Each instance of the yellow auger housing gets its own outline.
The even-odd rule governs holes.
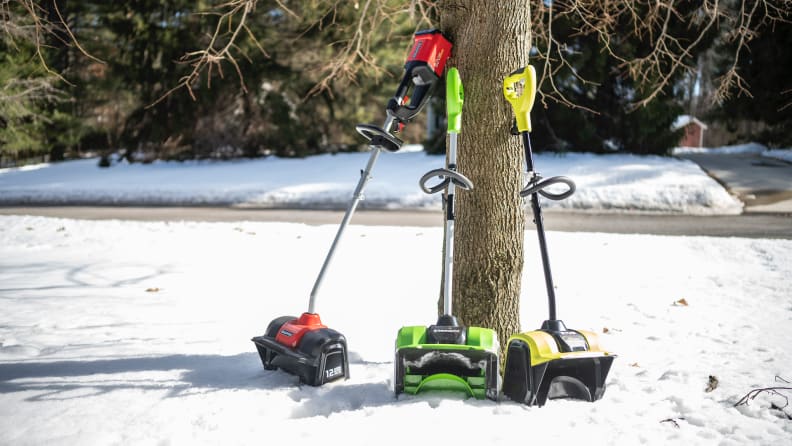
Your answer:
[[[530,405],[543,406],[548,399],[567,398],[589,401],[596,401],[603,396],[605,389],[605,381],[615,356],[601,349],[597,334],[589,331],[567,329],[561,321],[546,321],[541,330],[526,332],[513,335],[508,339],[502,390],[505,395],[514,401]],[[558,322],[557,330],[550,330],[547,322]]]

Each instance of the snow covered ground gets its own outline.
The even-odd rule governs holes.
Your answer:
[[[118,164],[108,169],[97,168],[95,159],[0,170],[0,204],[44,204],[211,205],[331,208],[345,208],[368,158],[368,153],[348,153],[296,159],[273,158],[254,160],[217,162],[159,162],[147,165]],[[743,205],[692,161],[654,156],[617,155],[600,155],[569,153],[564,155],[539,154],[534,161],[542,176],[567,175],[577,183],[577,191],[571,198],[558,202],[547,201],[545,207],[607,211],[629,211],[696,214],[740,214]],[[444,166],[444,158],[414,151],[383,155],[373,170],[373,179],[367,186],[361,208],[440,208],[440,195],[425,195],[418,186],[418,180],[426,171]]]
[[[520,444],[530,441],[597,444],[787,444],[792,442],[792,406],[784,406],[792,392],[762,393],[745,405],[733,405],[754,388],[792,385],[780,379],[792,380],[792,240],[777,240],[549,232],[548,236],[561,317],[570,327],[598,331],[606,348],[618,354],[604,398],[595,404],[556,400],[541,408],[529,408],[510,401],[475,401],[451,393],[393,397],[392,384],[394,339],[399,326],[434,323],[441,270],[442,228],[350,226],[335,258],[317,305],[325,323],[348,337],[352,379],[317,388],[299,385],[295,376],[263,369],[250,337],[261,334],[271,319],[305,310],[310,289],[337,227],[279,223],[230,223],[91,221],[0,215],[0,444],[191,444],[312,443],[335,445],[405,444]],[[241,206],[344,207],[368,154],[341,154],[297,160],[276,159],[230,162],[160,163],[97,169],[95,159],[0,170],[0,203],[236,204]],[[544,176],[566,174],[578,183],[578,192],[561,205],[581,209],[717,214],[739,213],[742,205],[691,162],[661,157],[569,155],[537,155],[536,165]],[[368,207],[405,208],[440,207],[439,197],[421,194],[416,181],[424,172],[444,165],[441,157],[409,152],[382,155],[365,196]],[[545,295],[534,232],[528,230],[520,309],[523,329],[534,329],[546,317]],[[718,387],[706,392],[710,375],[717,377]]]
[[[617,354],[604,398],[596,403],[552,401],[542,408],[529,408],[510,401],[478,401],[447,394],[392,396],[393,345],[400,325],[433,323],[441,273],[442,228],[350,226],[317,303],[325,323],[347,335],[351,352],[351,379],[317,388],[299,385],[292,375],[263,369],[249,337],[262,333],[270,319],[303,311],[315,276],[337,227],[278,223],[158,223],[67,220],[37,217],[0,216],[0,445],[64,444],[317,444],[342,445],[463,444],[592,444],[779,445],[792,443],[792,409],[783,396],[762,393],[745,406],[733,405],[755,387],[791,386],[775,379],[792,380],[792,240],[776,240],[549,232],[548,240],[562,319],[571,327],[598,331],[605,346]],[[545,317],[545,299],[534,231],[528,231],[521,303],[522,329],[534,329]],[[720,385],[707,393],[710,374]]]

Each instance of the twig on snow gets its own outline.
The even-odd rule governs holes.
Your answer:
[[[685,420],[685,418],[683,417],[678,417],[676,418],[668,418],[660,421],[660,423],[664,423],[668,422],[672,423],[675,428],[680,428],[680,426],[678,422],[675,420]]]
[[[772,395],[777,395],[784,399],[785,402],[783,406],[779,406],[774,403],[772,404],[772,408],[777,409],[782,411],[789,406],[789,397],[781,393],[783,391],[792,392],[792,387],[788,386],[772,386],[774,387],[756,388],[751,390],[736,403],[735,402],[734,407],[742,405],[747,405],[759,395],[766,392]],[[791,383],[780,376],[776,376],[774,381],[778,382]]]

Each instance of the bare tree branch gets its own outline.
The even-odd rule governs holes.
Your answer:
[[[786,386],[772,386],[774,387],[757,388],[750,391],[737,402],[733,405],[736,407],[742,405],[747,405],[758,396],[763,393],[768,393],[772,395],[779,396],[785,400],[785,404],[782,406],[777,406],[779,410],[785,409],[789,404],[789,397],[781,393],[781,391],[792,392],[792,387]],[[790,382],[776,375],[775,381],[789,384]]]
[[[792,99],[776,111],[780,112],[791,106],[792,106]],[[792,88],[790,88],[780,93],[783,95],[792,95]]]
[[[14,39],[20,38],[32,42],[35,46],[35,52],[41,66],[46,72],[64,82],[71,85],[61,74],[50,68],[46,61],[43,50],[47,47],[45,39],[48,34],[62,41],[64,45],[72,44],[84,55],[100,63],[106,63],[92,55],[82,47],[63,17],[57,4],[57,0],[50,0],[58,18],[57,23],[48,20],[46,13],[40,3],[33,0],[3,0],[0,4],[0,18],[3,30],[15,46]],[[29,20],[29,24],[21,24],[14,20],[15,15],[11,11],[12,4],[16,4],[23,9],[25,17]],[[67,41],[60,37],[60,31],[68,36]]]
[[[237,74],[242,91],[247,92],[247,88],[244,82],[244,77],[237,61],[234,50],[238,50],[237,40],[242,32],[252,39],[263,54],[267,57],[267,53],[255,37],[246,24],[249,15],[255,10],[258,0],[232,0],[217,6],[217,10],[226,10],[222,13],[219,13],[217,23],[206,48],[186,53],[179,62],[192,66],[192,70],[186,75],[182,77],[177,85],[166,92],[146,108],[150,108],[161,102],[177,90],[184,88],[195,101],[197,99],[193,90],[194,86],[199,80],[202,73],[206,70],[207,76],[207,87],[211,88],[211,81],[215,68],[220,78],[224,78],[221,64],[225,61],[231,64]],[[225,44],[221,44],[220,40],[227,37]],[[228,31],[223,31],[224,26],[229,27]],[[290,14],[295,14],[289,10]]]
[[[694,53],[713,30],[718,29],[724,41],[733,44],[729,68],[716,82],[715,100],[722,101],[734,93],[750,95],[749,87],[738,73],[740,54],[755,36],[755,29],[758,24],[789,20],[788,0],[702,0],[697,8],[682,14],[682,3],[674,0],[630,0],[608,1],[582,0],[532,0],[532,35],[544,64],[539,81],[541,102],[546,105],[548,100],[594,112],[569,98],[555,79],[566,68],[583,86],[597,85],[581,76],[570,59],[576,51],[554,37],[554,22],[562,17],[579,24],[574,36],[596,36],[606,53],[620,63],[612,68],[634,80],[643,94],[628,106],[634,110],[645,106],[663,94],[680,73],[695,73]],[[304,31],[342,26],[337,19],[344,8],[355,8],[356,20],[350,27],[339,29],[340,33],[349,37],[330,44],[336,49],[336,55],[317,68],[319,78],[307,96],[325,92],[332,94],[331,84],[339,79],[355,83],[359,70],[370,70],[376,75],[384,71],[371,52],[372,44],[397,18],[406,14],[416,22],[416,30],[421,24],[432,23],[438,7],[454,7],[450,3],[430,0],[405,0],[398,2],[383,0],[344,1],[340,0],[317,0],[311,4],[315,9],[324,8],[321,18],[307,26]],[[211,85],[211,75],[222,74],[220,63],[227,62],[236,70],[242,90],[247,90],[237,61],[240,51],[235,41],[243,34],[254,43],[262,54],[269,55],[245,22],[259,0],[230,0],[216,7],[219,11],[217,25],[206,48],[185,54],[181,61],[193,68],[178,84],[157,100],[155,104],[182,87],[195,99],[193,87],[205,72],[207,85]],[[620,43],[632,36],[650,44],[648,52],[637,58],[619,51]],[[696,38],[684,40],[672,32],[671,24],[686,23],[698,33]],[[292,18],[301,19],[283,0],[275,0],[278,7]],[[629,35],[625,35],[625,26],[629,27]],[[29,3],[33,0],[15,0]]]
[[[784,0],[703,0],[698,8],[684,17],[679,8],[681,3],[673,0],[623,0],[619,1],[557,0],[550,2],[534,0],[532,26],[536,44],[546,49],[540,55],[546,66],[541,74],[540,85],[548,85],[539,91],[544,103],[548,98],[571,107],[578,106],[567,99],[552,78],[562,68],[568,68],[581,82],[586,83],[574,69],[567,56],[573,53],[566,50],[553,34],[553,23],[557,15],[581,24],[573,36],[596,35],[604,50],[620,64],[615,68],[627,75],[639,85],[642,91],[641,98],[629,105],[632,110],[645,106],[664,92],[681,72],[695,73],[696,67],[688,63],[695,49],[699,48],[707,34],[718,28],[724,42],[733,44],[733,51],[730,56],[730,68],[716,82],[716,100],[722,101],[734,92],[750,95],[749,87],[739,75],[738,66],[741,53],[756,35],[756,27],[762,24],[789,21],[790,12]],[[625,24],[631,24],[631,36],[651,43],[651,51],[638,58],[620,54],[617,43],[631,37],[624,34]],[[670,31],[671,23],[689,23],[690,29],[697,29],[698,37],[691,40],[682,40]]]

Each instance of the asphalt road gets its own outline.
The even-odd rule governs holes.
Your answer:
[[[661,235],[677,235],[792,239],[792,214],[776,213],[752,213],[734,216],[655,215],[556,211],[544,211],[545,228],[552,231],[654,234]],[[71,206],[67,207],[0,207],[0,215],[27,215],[96,220],[114,219],[146,221],[195,221],[218,222],[245,221],[291,222],[314,225],[339,224],[343,216],[343,211],[315,210],[248,209],[217,207],[99,207]],[[444,220],[441,211],[388,211],[358,210],[352,219],[351,224],[390,226],[441,226]]]
[[[697,153],[680,155],[698,164],[710,175],[739,197],[745,205],[745,213],[765,212],[772,212],[792,214],[792,164],[782,161],[754,154],[715,154]]]

